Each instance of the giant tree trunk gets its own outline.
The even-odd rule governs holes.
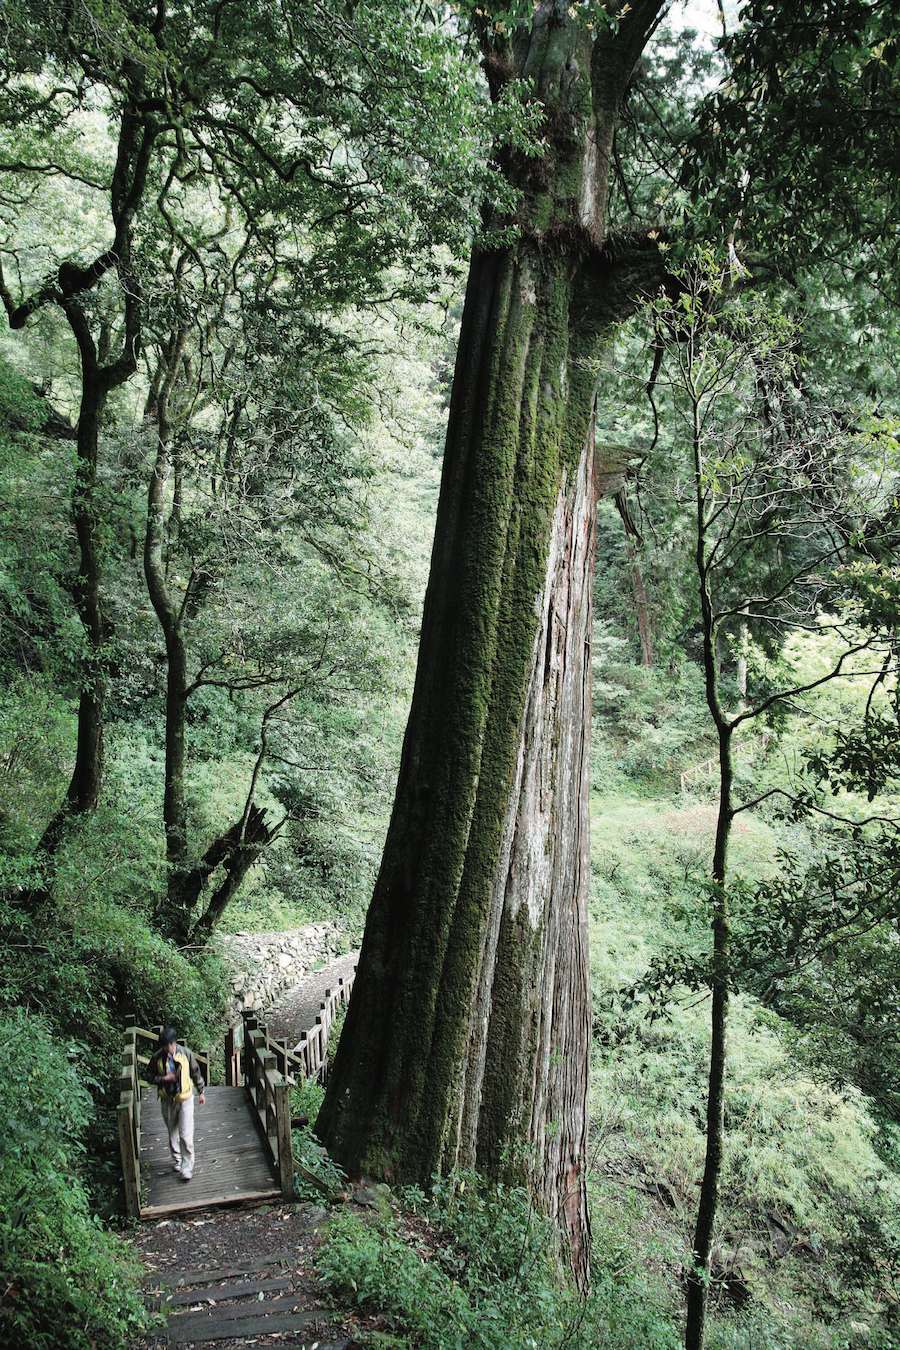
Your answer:
[[[524,1174],[568,1229],[582,1265],[588,1229],[583,1189],[589,1026],[586,925],[588,649],[593,555],[592,387],[569,323],[574,266],[563,254],[544,257],[525,247],[473,259],[462,330],[416,686],[390,830],[367,925],[347,1027],[319,1119],[319,1131],[339,1160],[353,1171],[417,1180],[453,1164]]]
[[[596,359],[609,331],[632,309],[641,284],[605,244],[605,205],[611,141],[619,99],[658,5],[640,3],[596,44],[558,0],[540,0],[531,28],[502,43],[491,34],[486,65],[494,94],[513,70],[528,79],[544,105],[549,149],[543,161],[504,162],[522,194],[516,243],[473,254],[460,335],[416,682],[390,827],[367,922],[353,998],[317,1126],[321,1139],[350,1172],[425,1183],[434,1172],[458,1164],[525,1181],[564,1230],[578,1280],[587,1283],[589,1251],[585,1182],[587,1072],[590,1032],[586,928],[589,659],[593,549],[592,414]]]

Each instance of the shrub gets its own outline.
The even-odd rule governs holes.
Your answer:
[[[53,1039],[44,1020],[20,1010],[0,1019],[0,1042],[4,1050],[4,1071],[0,1078],[0,1131],[5,1145],[0,1182],[0,1342],[36,1350],[90,1350],[96,1347],[126,1347],[143,1328],[147,1319],[138,1291],[136,1270],[123,1242],[105,1230],[90,1211],[84,1179],[84,1137],[93,1113],[85,1047],[75,1042],[65,1046]]]
[[[393,1316],[410,1344],[436,1350],[524,1350],[531,1347],[619,1347],[653,1346],[655,1350],[674,1350],[679,1343],[676,1330],[652,1291],[641,1281],[627,1260],[609,1263],[599,1248],[594,1273],[595,1291],[588,1300],[579,1297],[562,1272],[554,1229],[535,1212],[524,1190],[493,1185],[470,1173],[437,1181],[428,1195],[414,1187],[403,1192],[400,1212],[366,1222],[347,1210],[336,1215],[317,1259],[324,1279],[345,1295]]]

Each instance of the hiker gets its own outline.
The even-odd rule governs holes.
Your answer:
[[[178,1043],[176,1030],[168,1025],[161,1033],[158,1048],[151,1058],[147,1070],[147,1079],[157,1087],[162,1114],[166,1125],[174,1171],[186,1182],[191,1181],[195,1160],[193,1139],[194,1133],[194,1086],[197,1091],[200,1105],[205,1105],[205,1084],[196,1059],[191,1051]]]

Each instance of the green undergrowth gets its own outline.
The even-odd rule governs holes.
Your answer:
[[[593,1292],[581,1299],[560,1269],[552,1226],[536,1214],[524,1190],[491,1185],[471,1173],[437,1181],[429,1193],[410,1187],[395,1196],[392,1205],[364,1218],[347,1209],[336,1212],[316,1261],[323,1278],[336,1293],[388,1318],[388,1330],[371,1335],[370,1344],[438,1350],[525,1350],[532,1347],[570,1347],[574,1350],[621,1349],[643,1346],[667,1350],[679,1346],[678,1330],[661,1300],[621,1247],[599,1242],[595,1248]]]
[[[345,1175],[316,1138],[313,1129],[324,1095],[324,1089],[314,1078],[297,1081],[291,1089],[291,1118],[306,1117],[307,1124],[294,1127],[292,1134],[293,1155],[295,1167],[294,1187],[297,1198],[318,1203],[333,1203],[342,1196],[346,1179]]]
[[[3,1141],[3,1161],[0,1170],[0,1344],[38,1350],[115,1350],[133,1345],[146,1320],[138,1284],[139,1273],[125,1243],[104,1228],[92,1212],[86,1174],[89,1165],[85,1141],[94,1115],[90,1087],[97,1087],[88,1047],[83,1042],[54,1039],[44,1019],[20,1010],[0,1018],[3,1072],[0,1076],[0,1135]]]

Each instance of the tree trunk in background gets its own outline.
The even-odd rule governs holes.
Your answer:
[[[156,921],[161,930],[185,941],[193,905],[185,909],[183,890],[189,863],[184,775],[188,687],[187,656],[182,624],[183,612],[168,588],[164,551],[166,532],[165,506],[166,486],[171,467],[172,429],[169,406],[182,363],[188,330],[177,330],[157,368],[147,406],[148,421],[155,422],[156,453],[148,487],[147,512],[143,557],[145,578],[150,599],[162,632],[166,651],[165,775],[163,809],[167,865],[167,889],[157,908]]]
[[[79,573],[75,588],[76,605],[88,639],[92,659],[86,682],[80,694],[76,759],[67,795],[69,813],[79,813],[94,809],[98,801],[102,775],[103,749],[103,708],[107,675],[102,650],[110,635],[101,602],[95,494],[100,419],[105,399],[94,378],[85,376],[78,424],[76,481],[72,497],[72,515],[79,547]]]
[[[638,548],[641,538],[640,533],[629,511],[624,487],[614,493],[614,500],[625,530],[626,540],[626,554],[628,561],[635,607],[641,656],[641,664],[646,667],[653,667],[654,659],[650,610]]]
[[[707,1091],[705,1165],[700,1187],[691,1266],[687,1272],[686,1350],[703,1350],[713,1241],[725,1142],[725,1099],[730,973],[730,922],[727,884],[728,852],[733,821],[733,724],[725,715],[720,696],[718,637],[720,631],[713,609],[708,518],[704,482],[704,452],[702,407],[692,382],[690,386],[696,522],[696,563],[703,636],[703,657],[706,702],[718,739],[719,783],[716,832],[711,870],[712,944],[711,970],[710,1057]]]
[[[641,654],[641,664],[645,667],[653,667],[654,658],[649,604],[640,563],[636,549],[629,543],[630,568]]]
[[[746,705],[748,686],[748,666],[747,653],[748,625],[746,617],[748,607],[746,604],[743,608],[743,617],[739,618],[737,631],[738,647],[736,678],[741,708]]]
[[[586,929],[590,634],[593,557],[593,388],[596,357],[609,332],[632,310],[641,286],[633,260],[621,270],[604,240],[607,171],[617,104],[658,6],[638,5],[592,57],[591,38],[558,3],[541,3],[530,32],[515,36],[508,52],[489,51],[488,78],[513,60],[545,105],[550,148],[541,164],[506,165],[523,192],[518,243],[472,257],[455,371],[439,505],[414,694],[390,827],[365,931],[354,993],[316,1131],[348,1171],[419,1183],[456,1164],[526,1181],[565,1233],[578,1280],[587,1284],[589,1251],[585,1179],[590,1021]],[[658,277],[658,257],[641,253]]]
[[[111,634],[100,595],[100,565],[95,498],[100,424],[107,393],[87,323],[77,302],[71,301],[65,310],[79,346],[81,361],[81,396],[76,435],[76,473],[70,502],[78,547],[78,571],[71,590],[83,628],[88,650],[79,698],[75,762],[65,798],[44,830],[37,852],[51,857],[59,847],[66,822],[70,817],[95,809],[101,789],[103,761],[103,713],[109,667],[104,650]],[[43,890],[30,898],[36,901],[43,897]]]

